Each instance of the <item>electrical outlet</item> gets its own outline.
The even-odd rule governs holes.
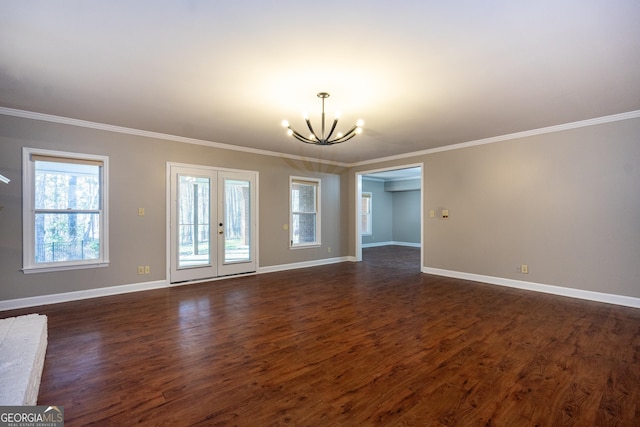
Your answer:
[[[520,267],[520,272],[523,274],[528,274],[528,265],[524,264],[523,263]]]
[[[150,266],[145,266],[144,271],[145,274],[150,274]]]
[[[145,267],[143,266],[138,266],[137,269],[138,275],[142,275],[145,274]]]

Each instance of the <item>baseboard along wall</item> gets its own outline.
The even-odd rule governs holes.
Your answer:
[[[580,299],[631,307],[636,308],[640,308],[640,298],[577,289],[537,283],[475,274],[434,268],[426,267],[422,267],[421,271],[426,274],[430,274],[454,278],[474,281],[483,283],[508,287],[563,296]]]
[[[640,298],[563,287],[482,275],[427,267],[422,266],[421,271],[423,273],[474,281],[489,284],[502,286],[569,297],[636,308],[640,308]],[[0,312],[10,310],[87,299],[162,288],[194,284],[202,281],[172,284],[165,280],[122,285],[79,291],[0,301]],[[261,274],[345,262],[356,262],[355,257],[337,257],[311,261],[271,266],[258,268],[257,274]],[[226,277],[205,280],[222,280]]]
[[[392,245],[398,246],[415,247],[419,248],[421,245],[420,243],[408,242],[391,241],[387,241],[385,242],[378,242],[362,244],[362,248],[376,247]]]

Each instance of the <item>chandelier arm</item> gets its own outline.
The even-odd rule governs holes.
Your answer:
[[[345,136],[356,132],[356,129],[359,127],[356,125],[354,125],[351,129],[344,134]]]
[[[313,128],[309,119],[310,118],[306,118],[305,120],[309,130],[310,130],[311,134],[317,139],[315,140],[320,140],[317,135]]]
[[[349,139],[350,139],[356,135],[355,131],[354,133],[349,133],[344,135],[339,138],[337,138],[333,141],[337,141],[338,143],[343,142]]]
[[[356,133],[354,131],[353,133],[345,135],[342,137],[328,143],[330,145],[341,143],[345,142],[351,139],[356,136]]]
[[[333,141],[342,142],[343,142],[349,139],[350,139],[356,135],[356,130],[358,126],[357,125],[353,127],[341,137],[337,138]]]
[[[297,139],[303,142],[310,143],[315,143],[314,141],[302,135],[290,126],[287,128],[289,129],[293,132],[292,136],[293,136]]]
[[[336,117],[333,122],[332,126],[326,139],[329,140],[330,140],[333,133],[335,129],[338,122],[338,120]]]
[[[295,133],[292,136],[298,140],[307,144],[317,144],[317,141],[311,140],[305,137]]]

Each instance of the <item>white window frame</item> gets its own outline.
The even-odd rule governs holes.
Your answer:
[[[361,194],[362,199],[368,198],[369,200],[368,204],[369,212],[361,211],[363,220],[366,216],[367,229],[363,228],[361,232],[362,236],[370,236],[373,234],[372,225],[373,225],[372,220],[373,209],[372,208],[373,197],[372,196],[372,192],[364,192],[364,190]]]
[[[109,169],[107,156],[39,149],[24,147],[23,152],[23,270],[24,274],[91,268],[108,266],[109,262],[108,238],[109,234],[108,223],[108,173]],[[99,210],[100,246],[99,257],[95,259],[39,263],[35,263],[35,163],[31,156],[44,156],[61,159],[67,159],[90,162],[102,162],[101,175],[101,200]]]
[[[289,195],[289,235],[290,249],[308,248],[321,246],[321,179],[295,176],[290,176]],[[316,233],[314,242],[294,243],[293,238],[293,217],[296,212],[293,212],[293,187],[294,183],[301,183],[315,186],[316,192],[315,221],[316,219],[315,228]]]

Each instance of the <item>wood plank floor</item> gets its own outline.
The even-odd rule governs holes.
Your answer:
[[[640,426],[640,310],[421,274],[418,267],[419,249],[388,247],[365,249],[364,263],[345,263],[47,306],[34,309],[0,313],[0,318],[35,311],[49,316],[49,343],[38,404],[64,406],[67,426],[314,425],[330,426],[395,425],[443,426]]]

